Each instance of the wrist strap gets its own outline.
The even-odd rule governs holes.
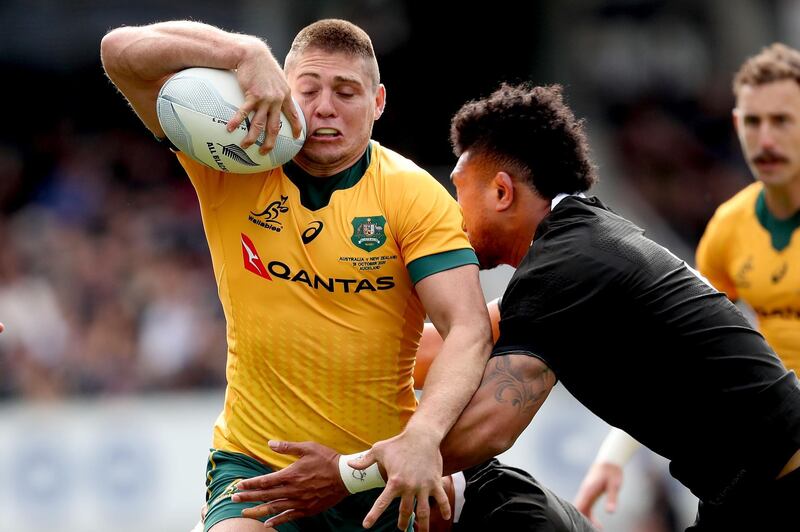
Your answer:
[[[342,481],[349,492],[352,494],[375,488],[383,487],[387,484],[381,475],[377,462],[362,470],[354,469],[347,464],[348,461],[359,458],[364,454],[362,452],[349,455],[340,455],[339,462],[339,469]]]
[[[453,523],[459,522],[465,501],[465,496],[466,480],[463,472],[459,472],[451,475],[454,487],[455,496],[454,499]]]
[[[613,427],[602,444],[595,459],[595,463],[611,463],[623,468],[627,463],[635,452],[641,447],[640,443],[622,430]]]

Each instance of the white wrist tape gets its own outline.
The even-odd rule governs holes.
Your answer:
[[[453,523],[459,522],[465,501],[465,493],[466,481],[463,472],[460,472],[452,474],[452,480],[453,482],[455,495],[454,500]]]
[[[595,463],[611,463],[623,468],[627,463],[635,452],[642,446],[639,442],[620,429],[613,428],[604,440],[595,459]]]
[[[354,469],[347,464],[348,461],[359,458],[364,454],[362,452],[349,455],[340,455],[339,462],[339,469],[342,480],[348,491],[352,494],[379,487],[383,487],[387,484],[381,475],[377,462],[362,470]]]

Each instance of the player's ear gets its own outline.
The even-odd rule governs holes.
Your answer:
[[[514,186],[513,181],[510,175],[504,171],[500,171],[495,174],[492,182],[495,195],[495,209],[498,211],[504,211],[511,207],[514,199]]]
[[[739,125],[739,120],[740,111],[739,109],[735,107],[732,111],[731,115],[735,132],[738,133]]]
[[[376,93],[374,119],[377,120],[381,117],[384,111],[386,103],[386,90],[384,85],[380,84]]]

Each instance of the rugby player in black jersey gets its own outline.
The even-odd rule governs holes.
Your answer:
[[[692,530],[798,530],[793,504],[800,500],[800,387],[794,374],[787,371],[770,347],[733,304],[665,248],[646,238],[640,228],[609,210],[600,199],[583,195],[596,180],[582,124],[563,101],[560,86],[503,85],[489,97],[465,104],[453,119],[451,137],[458,162],[451,176],[465,215],[466,228],[483,269],[508,264],[517,268],[500,303],[499,336],[477,392],[441,446],[445,471],[461,471],[507,450],[532,419],[558,379],[588,409],[671,461],[670,472],[701,500]],[[280,474],[280,486],[267,491],[276,500],[290,489],[295,473],[316,459],[306,455]]]

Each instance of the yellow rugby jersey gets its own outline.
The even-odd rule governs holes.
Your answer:
[[[762,184],[758,181],[748,186],[719,207],[709,223],[697,249],[697,268],[715,287],[724,292],[733,300],[742,299],[754,310],[758,318],[759,329],[787,367],[800,375],[800,229],[800,212],[791,219],[782,221],[772,217],[766,207]]]
[[[289,465],[295,458],[271,452],[267,440],[316,441],[343,453],[353,453],[400,432],[416,407],[412,372],[425,312],[413,284],[427,275],[466,264],[478,264],[462,227],[461,211],[453,198],[433,177],[408,160],[372,141],[360,163],[366,172],[347,188],[333,191],[326,205],[311,211],[302,200],[307,191],[299,189],[282,168],[261,174],[239,175],[220,172],[177,154],[196,189],[227,325],[227,385],[224,408],[215,425],[213,447],[248,454],[277,469]]]

